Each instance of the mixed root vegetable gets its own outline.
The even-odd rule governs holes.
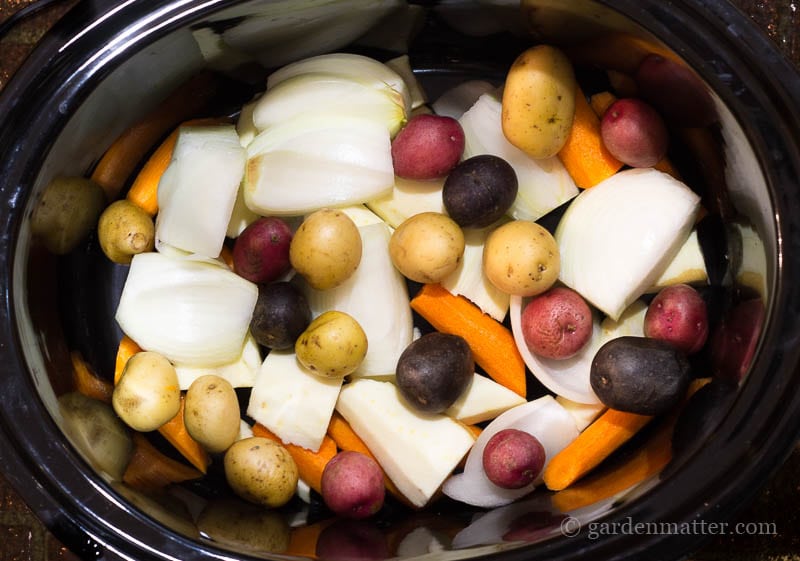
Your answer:
[[[720,322],[708,310],[709,273],[698,240],[698,222],[710,211],[669,161],[673,116],[659,104],[669,76],[690,71],[653,54],[634,70],[643,95],[618,98],[610,91],[584,93],[569,55],[543,44],[522,52],[501,84],[463,83],[429,106],[411,94],[423,90],[378,60],[340,52],[293,62],[269,75],[266,91],[243,107],[234,126],[227,118],[189,121],[175,128],[159,109],[150,124],[169,135],[157,149],[152,131],[146,149],[155,148],[122,200],[119,196],[136,150],[113,145],[98,167],[95,180],[59,179],[45,194],[42,205],[62,192],[65,206],[86,199],[69,234],[41,210],[34,214],[34,231],[54,253],[68,253],[96,224],[98,243],[109,260],[129,268],[115,317],[123,333],[112,387],[73,352],[76,393],[61,402],[65,411],[104,406],[105,430],[127,445],[98,462],[106,472],[144,491],[202,477],[212,464],[221,465],[230,488],[244,500],[273,509],[316,493],[332,513],[355,519],[375,516],[389,499],[419,510],[444,497],[476,507],[493,509],[521,500],[541,485],[555,492],[554,503],[574,509],[622,491],[663,468],[671,458],[670,437],[677,413],[698,388],[694,378],[739,382],[752,358],[764,312],[761,297],[746,299]],[[634,449],[632,463],[615,475],[588,475],[652,422],[661,430]],[[141,435],[157,430],[186,460],[180,463],[158,451]]]

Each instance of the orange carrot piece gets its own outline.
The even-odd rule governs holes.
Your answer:
[[[215,125],[228,122],[227,119],[206,118],[204,119],[195,119],[183,122],[164,140],[146,162],[137,175],[127,194],[127,200],[140,207],[152,217],[158,212],[158,200],[157,195],[159,182],[164,172],[170,164],[180,128],[186,126],[196,126]]]
[[[571,443],[552,458],[543,475],[544,482],[549,489],[559,491],[566,488],[592,470],[652,420],[652,416],[641,415],[608,409],[590,425]]]
[[[281,439],[260,423],[256,423],[253,427],[253,435],[266,438],[283,444],[297,464],[300,478],[316,491],[321,494],[321,483],[322,473],[326,465],[337,454],[337,447],[333,439],[326,435],[323,440],[319,450],[315,452],[297,445],[282,443]]]
[[[438,284],[426,284],[411,301],[411,307],[431,324],[437,331],[462,336],[469,345],[476,363],[481,366],[492,379],[524,397],[526,393],[526,380],[525,363],[509,330],[490,316],[483,313],[479,308],[463,297],[454,295]]]
[[[150,149],[155,145],[164,134],[179,123],[202,111],[217,91],[220,85],[214,74],[209,72],[202,72],[178,87],[151,112],[140,121],[122,133],[107,150],[94,169],[91,178],[103,188],[109,201],[115,200],[136,168]]]
[[[568,172],[579,188],[587,189],[614,175],[623,165],[606,150],[600,135],[600,120],[591,107],[580,87],[576,87],[575,110],[573,122],[568,138],[558,155]]]
[[[73,370],[73,382],[76,390],[86,396],[107,403],[111,403],[113,387],[109,382],[103,380],[93,373],[79,351],[72,351],[70,354]]]
[[[227,245],[223,245],[219,258],[232,270],[234,270],[234,263],[232,250]]]
[[[328,436],[330,436],[340,450],[355,451],[363,454],[369,457],[380,465],[378,461],[363,441],[352,428],[348,422],[338,413],[334,412],[331,418],[328,429]],[[384,472],[384,483],[387,490],[398,499],[410,505],[411,504]]]
[[[126,335],[123,336],[119,344],[115,362],[114,383],[116,385],[121,377],[128,360],[135,354],[143,350],[136,342]]]
[[[145,436],[138,432],[133,434],[134,451],[130,461],[123,475],[123,481],[130,486],[143,491],[159,491],[171,484],[201,478],[203,474],[194,468],[185,465],[166,456],[160,452],[149,442]]]
[[[179,411],[173,418],[158,429],[159,433],[185,458],[196,468],[201,472],[205,474],[210,463],[209,455],[203,447],[189,434],[184,422],[185,406],[185,397],[181,396]]]
[[[479,437],[483,430],[480,426],[476,425],[465,425],[465,426],[473,435],[476,439]]]
[[[578,482],[574,485],[555,493],[552,497],[553,506],[563,512],[568,512],[609,497],[631,487],[657,473],[666,466],[671,459],[671,441],[673,424],[665,423],[634,455],[618,468],[593,478]]]
[[[590,104],[594,112],[597,114],[598,118],[602,118],[606,111],[617,99],[611,92],[606,91],[591,95]],[[668,157],[663,157],[653,168],[668,174],[681,181],[681,176]]]

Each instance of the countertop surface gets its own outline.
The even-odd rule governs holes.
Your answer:
[[[754,560],[787,561],[800,560],[800,448],[798,448],[761,491],[753,502],[743,509],[731,523],[739,523],[766,530],[751,535],[717,536],[690,558],[695,561],[712,560]],[[0,561],[48,561],[65,560],[74,561],[78,558],[64,547],[43,526],[0,475]],[[732,2],[754,20],[796,66],[800,69],[800,0],[733,0]],[[0,90],[8,80],[46,30],[74,4],[75,0],[56,2],[17,25],[6,37],[0,39]],[[31,4],[33,0],[0,0],[0,23]]]

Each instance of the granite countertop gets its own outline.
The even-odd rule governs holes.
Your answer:
[[[800,560],[800,459],[800,448],[797,448],[753,502],[740,513],[733,522],[770,524],[776,532],[759,535],[722,536],[714,539],[692,557],[694,561],[725,560],[729,559],[783,561]],[[45,528],[0,475],[0,559],[19,561],[77,561],[77,557],[69,551]],[[800,0],[732,0],[733,4],[739,7],[758,24],[796,66],[800,68]],[[17,26],[5,37],[0,39],[0,90],[4,87],[11,76],[46,30],[74,4],[77,0],[65,0],[54,3]],[[0,24],[16,12],[31,4],[33,0],[0,0]]]

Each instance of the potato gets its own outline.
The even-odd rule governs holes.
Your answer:
[[[283,506],[292,498],[295,492],[299,475],[297,466],[288,451],[281,444],[265,438],[255,436],[236,441],[226,452],[224,458],[224,469],[227,482],[238,496],[253,503],[273,508]]]
[[[101,248],[107,257],[114,263],[127,264],[131,262],[133,255],[154,250],[155,228],[152,218],[143,210],[127,200],[123,199],[115,202],[108,206],[102,213],[98,222],[98,237]]]
[[[324,290],[336,287],[349,278],[355,271],[360,263],[362,252],[362,243],[358,229],[351,219],[342,211],[333,209],[323,209],[313,213],[306,218],[296,232],[290,244],[290,262],[297,272],[315,289]]]
[[[291,530],[285,518],[280,513],[234,499],[222,499],[209,502],[201,512],[197,520],[198,529],[213,540],[221,544],[252,551],[282,553],[289,547]]]
[[[623,336],[607,341],[595,354],[590,369],[590,382],[592,389],[603,404],[613,409],[641,415],[658,415],[666,412],[676,405],[684,395],[689,384],[690,364],[685,354],[668,342],[645,337]]]
[[[216,375],[206,375],[198,377],[186,391],[184,420],[188,433],[209,452],[216,453],[225,451],[239,437],[240,421],[240,413],[237,395],[232,385],[226,380]]]
[[[293,347],[299,337],[311,322],[311,312],[307,299],[299,289],[289,282],[284,281],[259,285],[259,292],[250,325],[250,330],[257,343],[271,349],[287,349]]]
[[[31,228],[33,235],[40,239],[46,248],[51,252],[58,255],[69,253],[91,232],[106,204],[105,194],[102,188],[91,180],[80,177],[57,177],[46,187],[33,212],[31,219]]]
[[[323,377],[340,378],[350,374],[358,368],[366,355],[368,344],[367,337],[361,326],[352,316],[340,311],[328,311],[315,318],[297,340],[295,350],[298,361],[309,370]]]
[[[593,332],[593,321],[591,309],[582,297],[574,290],[564,287],[554,287],[530,300],[523,309],[521,319],[521,326],[524,340],[531,352],[543,357],[559,360],[567,359],[573,356],[589,342]]]
[[[533,222],[522,220],[517,220],[505,224],[492,231],[488,237],[484,246],[483,259],[484,272],[492,284],[507,294],[523,296],[535,296],[548,290],[558,278],[560,267],[560,256],[558,247],[552,235],[543,227]]]
[[[507,75],[502,97],[502,129],[508,141],[532,157],[538,159],[554,156],[563,147],[571,130],[575,108],[576,80],[571,63],[564,53],[552,46],[540,45],[525,50],[513,63]]]
[[[458,121],[450,117],[426,114],[414,116],[392,141],[391,150],[395,175],[408,179],[427,180],[443,177],[458,163],[464,150],[465,140],[464,133]]]
[[[462,230],[452,219],[440,213],[432,212],[423,212],[406,219],[392,234],[389,244],[390,257],[394,265],[405,277],[420,283],[435,283],[444,279],[457,268],[461,261],[465,247],[465,239]]]
[[[482,456],[482,464],[487,477],[494,484],[506,489],[518,489],[530,484],[537,478],[543,469],[546,457],[545,449],[539,440],[534,436],[521,430],[510,428],[499,431],[490,438],[485,447]]]
[[[256,283],[265,283],[274,281],[289,271],[291,265],[289,259],[289,249],[292,238],[292,232],[288,224],[282,219],[275,217],[262,217],[249,224],[236,239],[232,252],[235,272],[246,279]]]
[[[456,166],[450,173],[444,183],[442,195],[445,208],[449,216],[461,227],[483,228],[490,225],[502,217],[515,201],[518,191],[518,180],[513,167],[503,159],[494,155],[482,154],[467,159]]]
[[[467,342],[461,336],[436,332],[426,334],[412,342],[404,351],[398,360],[396,371],[396,383],[401,394],[413,408],[428,413],[441,413],[451,406],[468,388],[474,376],[475,366],[471,350]]]
[[[377,462],[368,456],[355,451],[341,451],[328,462],[323,471],[321,481],[321,493],[324,501],[328,508],[335,513],[347,518],[360,519],[371,516],[380,510],[383,505],[385,497],[385,491],[383,473]]]
[[[609,153],[622,162],[632,167],[653,167],[666,155],[669,142],[667,128],[663,120],[656,110],[644,101],[634,98],[623,98],[614,102],[603,115],[600,126],[601,138]]]
[[[137,431],[146,432],[154,430],[173,418],[178,413],[180,406],[180,393],[178,377],[175,368],[164,356],[152,351],[142,351],[133,355],[127,362],[120,379],[113,391],[112,404],[115,411],[126,424]]]
[[[689,285],[683,284],[667,286],[659,292],[649,305],[645,315],[643,328],[645,336],[668,341],[683,351],[687,354],[693,354],[697,352],[705,345],[709,331],[709,321],[706,303],[697,291]]]

